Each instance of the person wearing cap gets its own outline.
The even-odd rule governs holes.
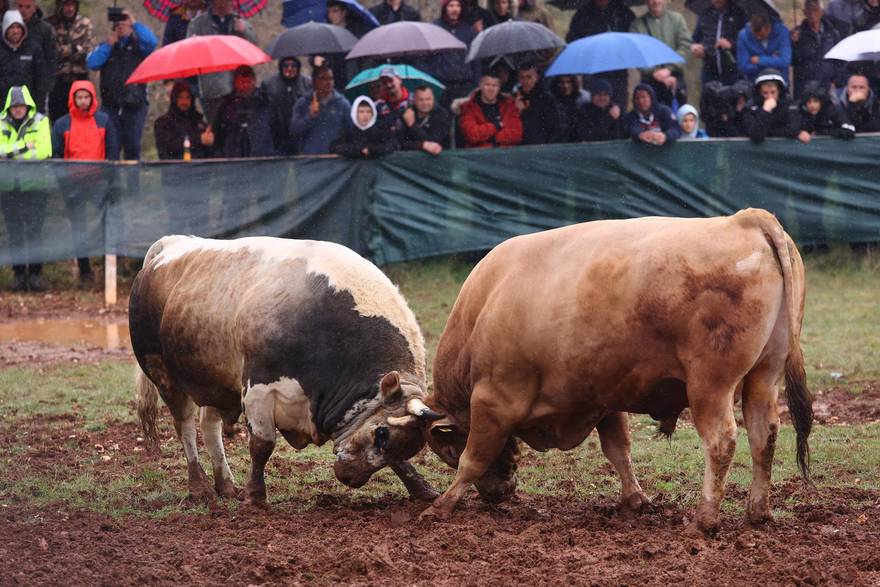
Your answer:
[[[589,142],[617,140],[623,138],[621,123],[621,107],[613,101],[612,91],[612,85],[607,79],[593,78],[590,87],[590,101],[581,107],[575,121],[575,128],[578,141]]]
[[[352,105],[350,113],[351,124],[343,135],[338,138],[331,144],[330,152],[351,159],[374,158],[386,155],[398,149],[399,145],[396,135],[378,115],[376,106],[368,96],[358,96]]]
[[[13,291],[45,291],[45,286],[41,277],[42,264],[40,260],[41,254],[38,248],[48,196],[48,181],[43,173],[29,173],[23,168],[21,177],[15,169],[0,175],[0,209],[5,220],[8,244],[16,256],[28,261],[13,266]],[[49,118],[38,112],[35,102],[26,86],[11,86],[5,96],[4,105],[0,114],[0,158],[20,160],[47,160],[53,154]]]
[[[415,89],[413,98],[414,106],[406,110],[401,116],[404,126],[401,138],[401,149],[406,150],[421,150],[433,155],[438,155],[445,149],[449,148],[451,138],[452,118],[449,112],[436,103],[433,90],[425,85]]]
[[[250,23],[236,12],[236,0],[211,0],[208,5],[208,10],[192,19],[187,26],[186,37],[218,35],[234,35],[247,40],[253,44],[257,44],[257,37]],[[198,77],[199,97],[202,104],[202,108],[209,122],[213,122],[216,111],[222,99],[233,91],[233,74],[227,71],[207,74]]]
[[[281,155],[297,155],[296,142],[290,135],[290,122],[294,106],[301,97],[308,95],[313,91],[312,81],[309,76],[301,72],[301,62],[295,56],[286,56],[278,60],[278,72],[262,82],[261,89],[268,100],[271,116],[271,123],[274,143],[276,152]]]
[[[772,68],[778,71],[783,78],[785,85],[788,86],[788,70],[791,63],[791,37],[789,31],[778,18],[771,18],[761,13],[752,15],[748,25],[741,30],[737,38],[737,48],[736,53],[738,70],[741,76],[753,83],[760,72],[768,68]]]
[[[514,90],[515,105],[519,112],[523,128],[523,136],[521,144],[526,145],[548,144],[561,142],[563,134],[563,122],[559,104],[555,97],[544,86],[540,75],[534,62],[524,61],[517,67],[517,75],[518,83]]]
[[[2,42],[0,42],[0,97],[5,97],[12,86],[25,86],[32,89],[31,93],[39,110],[40,104],[44,104],[48,87],[48,79],[45,75],[44,58],[41,48],[28,38],[28,32],[21,14],[16,10],[9,10],[3,15],[2,26]]]
[[[404,21],[421,21],[421,14],[418,9],[408,4],[403,0],[385,0],[380,3],[370,8],[370,12],[375,16],[380,25],[384,25]]]
[[[623,132],[635,142],[659,147],[670,144],[680,137],[680,130],[673,113],[666,105],[658,103],[652,87],[648,84],[639,84],[634,88],[633,97],[633,109],[624,116],[622,123]]]
[[[685,60],[690,52],[692,37],[682,14],[667,9],[667,0],[647,0],[648,11],[634,20],[630,28],[630,32],[649,35],[661,41]],[[640,70],[642,82],[650,85],[653,89],[657,100],[674,109],[687,100],[683,67],[679,62],[675,64],[663,64]]]
[[[291,136],[297,143],[298,153],[304,155],[328,154],[332,143],[345,133],[349,125],[351,105],[347,99],[334,88],[334,79],[332,70],[325,65],[312,69],[313,92],[309,95],[301,97],[294,106],[290,127]]]
[[[791,104],[786,91],[786,81],[780,72],[771,68],[762,71],[755,80],[755,92],[752,100],[741,113],[742,121],[742,127],[746,135],[754,142],[763,142],[767,137],[797,138],[800,131],[800,122],[797,109],[791,108]]]
[[[404,124],[401,118],[402,114],[413,105],[409,91],[403,84],[401,77],[394,67],[389,66],[380,69],[381,96],[375,103],[379,117],[383,124],[387,128],[399,138],[403,130]]]
[[[212,125],[214,136],[214,150],[216,156],[227,158],[266,157],[276,155],[271,126],[271,117],[267,99],[257,86],[256,74],[251,66],[242,65],[234,70],[233,81],[233,92],[222,99]]]
[[[812,81],[816,81],[827,90],[840,78],[842,68],[832,60],[826,60],[823,56],[843,38],[830,19],[824,16],[822,0],[806,0],[804,7],[805,18],[802,23],[791,31],[793,72],[794,78],[794,96],[800,98],[807,84]]]
[[[149,28],[137,21],[128,9],[123,9],[124,19],[114,23],[106,41],[98,45],[87,57],[86,62],[89,69],[100,72],[101,109],[109,114],[117,129],[122,151],[126,160],[139,160],[141,152],[141,139],[148,108],[146,84],[126,84],[126,81],[145,58],[154,51],[158,43],[157,37]],[[119,158],[120,152],[109,154],[114,159]]]
[[[79,13],[80,0],[62,0],[57,3],[55,12],[47,21],[54,27],[57,56],[57,69],[54,73],[55,83],[49,96],[48,112],[51,120],[55,121],[68,113],[68,98],[73,81],[88,80],[88,69],[86,63],[86,58],[94,46],[95,40],[93,25],[90,19]]]

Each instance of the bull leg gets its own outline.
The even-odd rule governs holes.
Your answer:
[[[470,428],[466,446],[461,456],[454,481],[448,489],[434,501],[432,505],[420,515],[420,519],[429,518],[448,519],[469,487],[484,475],[489,467],[498,457],[504,448],[513,429],[513,425],[500,419],[505,410],[500,410],[480,401],[480,397],[498,397],[498,395],[484,388],[482,394],[479,385],[474,391],[472,398]]]
[[[249,435],[249,448],[251,459],[251,465],[249,477],[246,487],[246,503],[266,508],[265,466],[274,450],[276,439],[276,428],[274,418],[274,393],[268,385],[259,384],[244,390],[243,404]]]
[[[404,484],[408,491],[412,499],[426,502],[434,500],[439,495],[416,469],[414,466],[406,462],[394,463],[390,465],[393,471]]]
[[[212,407],[203,407],[201,411],[201,418],[200,423],[204,442],[212,463],[215,491],[221,497],[231,498],[237,495],[232,474],[228,464],[222,438],[222,417],[220,411]]]
[[[188,489],[191,500],[201,502],[214,500],[214,492],[198,460],[196,422],[196,416],[197,406],[188,398],[181,395],[182,401],[167,404],[174,417],[174,424],[177,435],[182,444],[187,463],[188,475]]]
[[[697,510],[695,522],[697,528],[705,533],[712,533],[718,529],[720,503],[723,498],[726,479],[736,449],[736,424],[733,407],[734,385],[729,386],[720,393],[712,391],[713,387],[703,385],[692,387],[689,380],[688,395],[695,426],[702,440],[705,463],[704,479],[702,496]]]
[[[777,410],[778,381],[778,373],[768,369],[748,374],[743,392],[743,413],[745,424],[747,429],[753,468],[747,506],[747,518],[750,523],[757,524],[772,520],[769,499],[772,467],[779,424],[779,418]]]
[[[621,480],[621,507],[638,512],[648,501],[634,473],[631,460],[630,451],[631,442],[628,424],[628,415],[624,412],[613,412],[604,418],[598,423],[597,428],[603,453],[616,470]]]

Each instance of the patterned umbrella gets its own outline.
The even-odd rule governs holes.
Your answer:
[[[167,22],[171,11],[177,8],[181,5],[181,0],[143,0],[143,6],[152,16],[163,22]],[[251,18],[265,8],[267,4],[267,0],[236,0],[236,10],[238,14],[244,18]]]

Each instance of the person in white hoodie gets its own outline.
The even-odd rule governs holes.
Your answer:
[[[693,106],[689,104],[684,104],[678,110],[676,116],[681,132],[681,139],[708,139],[709,137],[705,130],[700,128],[700,116],[698,110]]]
[[[49,85],[49,79],[45,76],[44,56],[39,46],[28,38],[27,29],[22,16],[18,10],[9,10],[3,15],[2,24],[2,42],[0,42],[0,97],[5,98],[10,88],[14,86],[27,86],[40,112],[44,110],[45,101]]]
[[[366,96],[359,96],[353,103],[350,114],[352,123],[343,136],[336,140],[331,146],[331,153],[354,159],[363,158],[373,158],[386,155],[398,149],[399,145],[396,135],[388,125],[378,120],[377,109],[372,99]]]

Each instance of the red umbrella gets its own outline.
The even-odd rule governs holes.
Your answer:
[[[243,38],[231,35],[212,35],[208,36],[195,36],[167,45],[149,55],[135,70],[126,83],[129,84],[172,79],[232,70],[241,65],[254,65],[271,61],[271,57],[259,48]]]

